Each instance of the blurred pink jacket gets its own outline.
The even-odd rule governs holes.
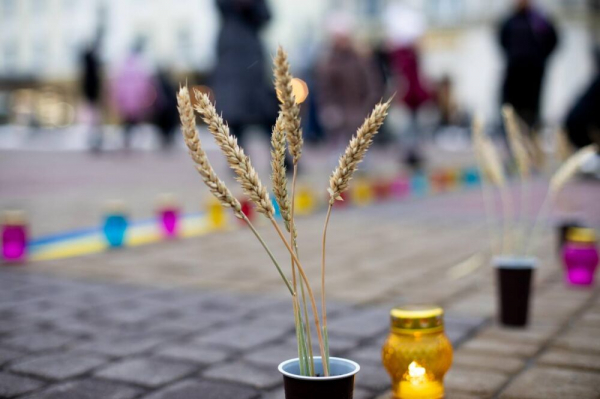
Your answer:
[[[133,122],[139,122],[148,116],[156,100],[156,90],[154,86],[153,76],[140,57],[135,55],[130,55],[121,66],[112,81],[112,97],[117,110],[120,116],[124,121]]]

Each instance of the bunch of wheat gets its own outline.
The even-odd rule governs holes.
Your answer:
[[[297,233],[294,223],[294,199],[297,165],[301,157],[303,143],[299,105],[295,100],[291,84],[293,78],[285,51],[280,47],[274,60],[275,87],[277,92],[281,110],[272,132],[271,143],[271,159],[273,192],[291,239],[286,238],[275,220],[273,207],[267,189],[262,183],[250,160],[238,143],[206,94],[195,91],[196,106],[192,108],[188,88],[181,88],[177,96],[183,135],[191,157],[209,190],[226,207],[232,208],[236,217],[245,221],[269,255],[291,294],[293,302],[301,371],[302,375],[315,375],[307,302],[304,291],[309,300],[317,334],[320,353],[323,360],[323,371],[325,376],[329,375],[329,349],[325,301],[325,237],[333,203],[341,198],[341,193],[347,189],[354,172],[372,143],[373,138],[384,121],[390,102],[377,104],[350,142],[331,176],[329,185],[330,203],[323,232],[322,267],[322,322],[319,316],[313,291],[298,256],[296,237]],[[216,174],[210,164],[197,134],[195,123],[194,108],[201,116],[233,171],[244,192],[255,205],[259,213],[263,214],[272,224],[289,253],[291,258],[292,282],[288,279],[263,239],[242,211],[239,203]],[[285,164],[286,147],[288,148],[294,164],[291,196],[288,192]],[[299,283],[302,300],[297,296]],[[296,270],[300,276],[297,280]]]

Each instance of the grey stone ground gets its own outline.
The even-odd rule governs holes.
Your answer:
[[[215,398],[282,399],[282,380],[275,367],[279,362],[295,356],[293,322],[285,288],[248,230],[239,230],[62,260],[30,263],[22,267],[0,266],[0,398],[211,399]],[[387,310],[396,303],[435,302],[447,311],[447,333],[455,345],[455,360],[445,380],[448,398],[555,399],[600,397],[600,290],[566,288],[553,247],[554,237],[547,228],[542,236],[538,253],[541,267],[536,271],[529,328],[521,330],[506,329],[495,324],[495,278],[489,265],[488,236],[479,190],[469,190],[424,198],[335,211],[330,230],[327,279],[332,353],[359,361],[362,368],[357,378],[356,399],[384,397],[391,384],[379,361],[380,349],[388,328]],[[87,223],[95,217],[89,202],[116,182],[97,178],[94,185],[78,184],[82,167],[73,168],[80,160],[57,160],[61,172],[43,167],[46,157],[13,160],[17,168],[16,176],[1,175],[13,194],[0,196],[1,204],[20,203],[39,211],[31,218],[41,231]],[[148,159],[143,170],[134,173],[129,164],[117,182],[134,207],[139,203],[150,209],[151,180],[165,183],[173,174]],[[324,214],[298,219],[302,260],[311,281],[319,281],[319,236]],[[558,206],[563,209],[576,208],[596,227],[600,226],[597,183],[576,183]],[[288,258],[268,225],[258,227],[280,260]],[[194,198],[198,177],[185,175],[171,184],[185,184],[187,198]],[[109,159],[86,162],[86,173],[98,177],[110,163]],[[534,202],[540,203],[546,185],[538,180],[531,189]],[[135,186],[135,173],[142,174],[149,179]],[[61,214],[43,215],[51,209],[60,210]],[[67,190],[54,190],[62,180]]]

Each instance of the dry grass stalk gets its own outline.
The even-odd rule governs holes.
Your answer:
[[[266,187],[262,185],[257,173],[251,163],[249,158],[238,144],[236,138],[230,134],[228,126],[224,122],[207,95],[197,90],[194,90],[195,97],[197,102],[195,109],[201,115],[209,130],[226,157],[227,161],[236,174],[236,179],[242,186],[243,191],[257,207],[257,211],[269,217],[274,215],[274,209],[269,197]]]
[[[598,146],[595,144],[591,144],[582,148],[569,157],[555,173],[551,179],[549,193],[553,198],[559,193],[566,184],[569,181],[574,177],[579,170],[583,162],[585,161],[594,154],[598,152]]]
[[[243,214],[241,210],[241,206],[239,202],[232,194],[222,181],[218,178],[207,157],[205,152],[202,147],[196,129],[196,124],[195,117],[189,94],[188,87],[181,87],[177,95],[178,108],[182,125],[182,132],[191,157],[196,164],[196,168],[204,182],[211,192],[220,202],[223,206],[232,208],[236,217],[243,218]]]
[[[275,86],[279,100],[281,103],[280,107],[282,112],[288,141],[290,154],[292,155],[294,165],[297,164],[302,154],[303,140],[301,127],[300,110],[299,104],[296,103],[293,93],[291,83],[293,77],[291,74],[287,54],[280,46],[274,59],[274,66]]]
[[[517,168],[522,179],[526,179],[530,176],[531,164],[530,158],[525,145],[525,140],[520,128],[513,108],[509,105],[504,105],[502,108],[502,112],[505,122],[509,145],[510,147],[516,162]]]
[[[383,123],[390,105],[392,98],[386,102],[377,104],[358,130],[355,136],[353,136],[343,155],[339,159],[338,167],[333,172],[330,178],[328,191],[330,195],[329,203],[332,204],[337,200],[342,200],[341,194],[346,191],[353,174],[359,164],[363,159],[367,150],[373,142],[373,138]]]

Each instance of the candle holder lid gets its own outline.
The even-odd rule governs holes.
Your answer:
[[[159,209],[166,208],[170,208],[177,207],[178,205],[177,197],[172,193],[164,193],[160,195],[159,194],[158,201],[157,201]]]
[[[7,210],[3,212],[2,219],[3,224],[13,226],[23,225],[26,223],[26,219],[25,212],[21,210]]]
[[[568,231],[567,236],[567,240],[569,241],[581,243],[595,243],[596,239],[595,231],[591,228],[575,227],[571,227]]]
[[[390,312],[392,331],[402,333],[429,333],[440,332],[444,330],[443,317],[443,308],[433,305],[408,305],[393,308]]]
[[[106,202],[105,208],[106,212],[113,214],[125,214],[127,209],[125,202],[121,200],[115,199],[114,200],[110,200]]]

